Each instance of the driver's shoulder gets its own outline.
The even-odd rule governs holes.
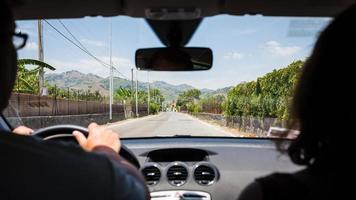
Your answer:
[[[59,165],[64,165],[69,162],[72,165],[81,164],[79,165],[87,164],[90,166],[100,167],[100,165],[108,166],[108,159],[104,156],[91,153],[85,151],[77,145],[65,144],[52,141],[43,141],[39,139],[27,136],[18,135],[4,132],[0,132],[0,147],[1,151],[13,157],[20,158],[24,157],[31,158],[35,161],[36,159],[40,159],[44,162],[46,160],[57,163]]]

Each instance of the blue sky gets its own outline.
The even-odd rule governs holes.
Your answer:
[[[203,72],[150,72],[150,81],[165,81],[172,84],[189,84],[200,89],[204,88],[215,89],[238,84],[243,81],[253,80],[264,74],[287,65],[295,60],[304,59],[309,55],[319,32],[323,29],[329,20],[324,18],[294,18],[251,16],[234,16],[223,15],[205,18],[187,46],[199,46],[212,48],[214,55],[213,69]],[[159,47],[163,46],[143,19],[120,16],[119,17],[107,18],[97,17],[93,18],[89,17],[80,19],[63,19],[62,21],[75,36],[90,52],[109,64],[110,30],[110,20],[112,24],[112,47],[113,63],[125,77],[131,77],[130,70],[134,65],[134,56],[136,49],[148,47]],[[45,61],[57,68],[56,73],[72,70],[76,70],[86,73],[92,73],[105,77],[109,75],[109,70],[84,53],[57,33],[44,22],[44,49]],[[37,58],[37,48],[38,44],[37,33],[37,21],[17,21],[18,29],[29,34],[30,38],[26,47],[18,53],[20,58]],[[49,20],[49,22],[64,34],[73,39],[57,20]],[[139,71],[138,76],[139,81],[147,81],[147,72]]]

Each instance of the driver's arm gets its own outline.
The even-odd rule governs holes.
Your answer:
[[[142,199],[149,200],[150,198],[149,191],[146,185],[143,177],[135,167],[124,159],[116,152],[110,148],[106,146],[97,146],[91,151],[98,154],[106,155],[113,164],[113,172],[115,177],[114,180],[117,186],[116,195],[117,199],[131,199],[144,200]],[[122,193],[122,191],[126,191],[126,193]]]
[[[88,126],[89,134],[87,138],[79,131],[74,131],[73,134],[76,138],[81,147],[85,150],[91,152],[104,155],[112,162],[115,176],[116,183],[121,189],[117,191],[130,191],[129,193],[123,194],[117,194],[118,199],[150,199],[149,191],[142,176],[136,168],[125,160],[119,156],[121,145],[118,134],[104,127],[99,126],[93,123]]]
[[[93,149],[93,152],[107,156],[110,160],[116,164],[118,164],[124,168],[132,175],[143,182],[145,182],[144,178],[134,166],[126,160],[119,156],[120,155],[108,147],[104,146],[98,146]]]
[[[133,184],[136,185],[136,192],[132,193],[136,195],[134,199],[145,199],[149,200],[150,198],[149,191],[145,183],[145,181],[141,173],[131,164],[121,157],[119,156],[120,155],[108,147],[104,146],[99,146],[95,148],[94,147],[93,152],[98,154],[102,154],[109,158],[113,163],[115,168],[116,168],[116,180],[119,180],[119,185],[120,183],[121,187],[126,187]],[[131,180],[131,181],[126,178],[126,182],[121,179],[123,178],[120,178],[123,174],[122,170],[126,171],[125,172],[125,176],[129,175],[135,180]],[[142,186],[137,186],[136,184],[140,184]],[[132,187],[127,189],[132,190]],[[131,198],[126,198],[129,199]]]

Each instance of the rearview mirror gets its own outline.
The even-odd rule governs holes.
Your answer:
[[[212,62],[213,58],[211,49],[207,48],[194,47],[186,48],[179,48],[169,47],[167,48],[157,48],[137,49],[135,57],[136,67],[140,70],[165,71],[190,71],[209,70],[212,66]]]

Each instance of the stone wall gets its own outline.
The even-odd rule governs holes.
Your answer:
[[[287,123],[286,121],[282,121],[276,118],[268,118],[246,117],[242,117],[238,116],[226,117],[221,114],[201,113],[196,113],[192,115],[200,119],[209,121],[213,121],[213,122],[222,126],[225,126],[237,129],[240,131],[248,133],[253,133],[259,136],[260,137],[266,137],[271,126],[272,127],[278,127],[285,128],[287,127]]]

